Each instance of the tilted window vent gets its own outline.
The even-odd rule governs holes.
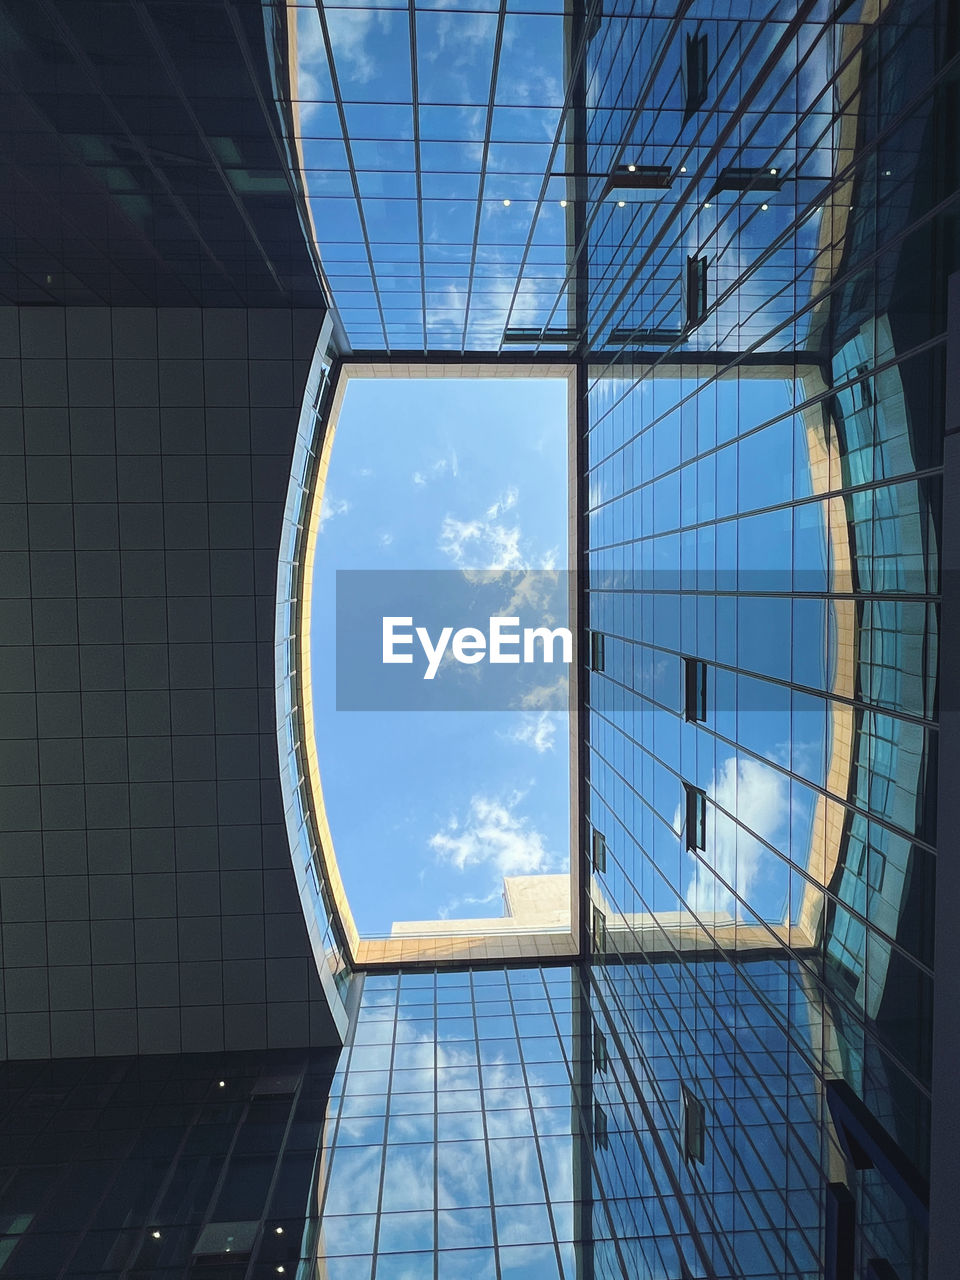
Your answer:
[[[252,1252],[260,1225],[259,1221],[234,1221],[230,1222],[209,1222],[203,1228],[193,1249],[194,1258],[208,1260],[221,1257],[226,1262],[249,1257]]]
[[[684,340],[686,336],[685,330],[661,328],[647,329],[621,326],[612,330],[607,345],[623,346],[628,345],[638,348],[649,346],[670,346]]]
[[[545,345],[569,345],[578,342],[578,334],[575,329],[569,328],[509,327],[504,331],[503,340],[504,344],[520,344],[537,343]]]
[[[686,35],[686,53],[684,69],[684,123],[706,102],[709,75],[708,54],[708,40],[706,34]]]
[[[606,949],[606,920],[604,914],[594,906],[592,917],[592,926],[591,930],[592,949],[595,954],[603,954]]]
[[[688,851],[704,850],[706,846],[706,796],[704,791],[684,781],[685,801],[685,809],[686,847]]]
[[[604,196],[616,190],[663,190],[671,188],[672,176],[671,166],[634,164],[620,164],[608,175],[603,192]]]
[[[687,329],[692,328],[701,323],[707,313],[707,271],[708,261],[706,256],[688,256],[686,268],[686,291],[685,300]]]
[[[606,860],[606,843],[605,838],[601,832],[594,830],[592,834],[592,861],[593,869],[600,874],[606,871],[607,858]]]
[[[685,719],[689,722],[705,721],[707,717],[707,667],[705,662],[696,658],[683,657],[684,685],[684,703]]]
[[[606,1149],[609,1144],[609,1134],[607,1114],[599,1102],[594,1102],[594,1136],[595,1146],[599,1149]]]
[[[602,1031],[594,1023],[593,1030],[593,1061],[594,1069],[597,1074],[604,1074],[608,1071],[609,1059],[606,1038]]]
[[[705,1109],[703,1103],[686,1085],[682,1085],[684,1133],[684,1152],[686,1160],[703,1163],[705,1159]]]
[[[753,191],[758,193],[776,191],[782,189],[783,181],[778,170],[766,167],[760,168],[730,166],[722,171],[712,187],[707,198],[709,199],[721,192],[730,191],[745,193]]]
[[[251,1099],[255,1101],[294,1097],[301,1080],[301,1074],[277,1074],[258,1078],[251,1091]]]

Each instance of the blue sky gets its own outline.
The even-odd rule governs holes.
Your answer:
[[[326,805],[340,868],[358,927],[364,935],[387,933],[393,920],[500,916],[502,875],[560,871],[569,867],[568,723],[560,712],[337,712],[335,708],[334,590],[337,569],[565,568],[567,561],[567,466],[566,383],[562,380],[370,380],[350,381],[335,438],[316,557],[311,645],[319,761]]]

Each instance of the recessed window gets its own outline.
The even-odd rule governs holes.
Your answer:
[[[704,319],[707,309],[707,256],[688,256],[686,271],[686,321],[688,328],[696,326]]]
[[[707,667],[705,662],[695,658],[685,657],[683,661],[685,719],[689,722],[705,721],[707,701]]]
[[[603,834],[597,830],[593,830],[592,835],[592,862],[594,871],[598,873],[604,873],[606,870],[606,843]]]
[[[605,646],[604,642],[605,638],[603,633],[595,631],[591,633],[591,669],[598,672],[602,672],[605,668]]]
[[[599,1102],[594,1102],[594,1144],[599,1149],[607,1149],[609,1144],[608,1123],[606,1112]]]
[[[609,1061],[606,1038],[602,1032],[594,1023],[593,1030],[593,1059],[594,1069],[597,1074],[604,1074],[608,1071]]]
[[[708,66],[708,43],[706,34],[687,35],[684,84],[685,96],[685,104],[684,121],[688,120],[706,101],[709,71]]]
[[[684,787],[686,799],[686,847],[689,851],[706,849],[706,796],[704,791],[685,782]]]
[[[685,1157],[688,1161],[705,1162],[705,1109],[703,1103],[686,1085],[682,1085],[682,1091],[684,1114],[684,1145]]]

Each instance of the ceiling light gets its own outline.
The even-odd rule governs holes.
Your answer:
[[[627,167],[629,172],[635,172],[637,167],[633,164],[629,164]]]
[[[618,207],[624,207],[626,202],[622,200],[618,200]]]
[[[561,208],[563,208],[567,207],[567,200],[562,198],[559,202]]]
[[[884,170],[882,175],[887,177],[892,176],[892,171],[888,170]]]
[[[218,1087],[223,1088],[225,1087],[225,1083],[227,1083],[223,1080],[218,1081]]]
[[[511,203],[510,199],[506,198],[502,201],[504,207],[508,207]]]
[[[771,176],[777,176],[778,171],[777,168],[770,168],[769,172]]]
[[[685,165],[681,166],[679,172],[682,173],[686,173],[687,169]]]
[[[161,1239],[161,1232],[157,1230],[152,1232],[152,1237],[155,1239]]]
[[[282,1226],[278,1226],[275,1230],[275,1234],[280,1235],[282,1235],[284,1230]]]
[[[765,211],[768,210],[769,207],[767,203],[763,203],[760,208]]]
[[[711,206],[710,202],[704,202],[704,208],[709,209]]]

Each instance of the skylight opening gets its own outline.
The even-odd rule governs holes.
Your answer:
[[[534,934],[571,935],[571,831],[576,828],[570,730],[576,704],[576,625],[571,572],[571,456],[568,427],[569,371],[550,364],[544,378],[484,376],[486,369],[456,371],[454,377],[373,377],[371,368],[351,370],[328,432],[313,544],[309,614],[309,730],[317,746],[313,794],[329,833],[323,855],[338,868],[330,880],[343,886],[341,911],[352,918],[361,947],[377,939],[522,938]]]

